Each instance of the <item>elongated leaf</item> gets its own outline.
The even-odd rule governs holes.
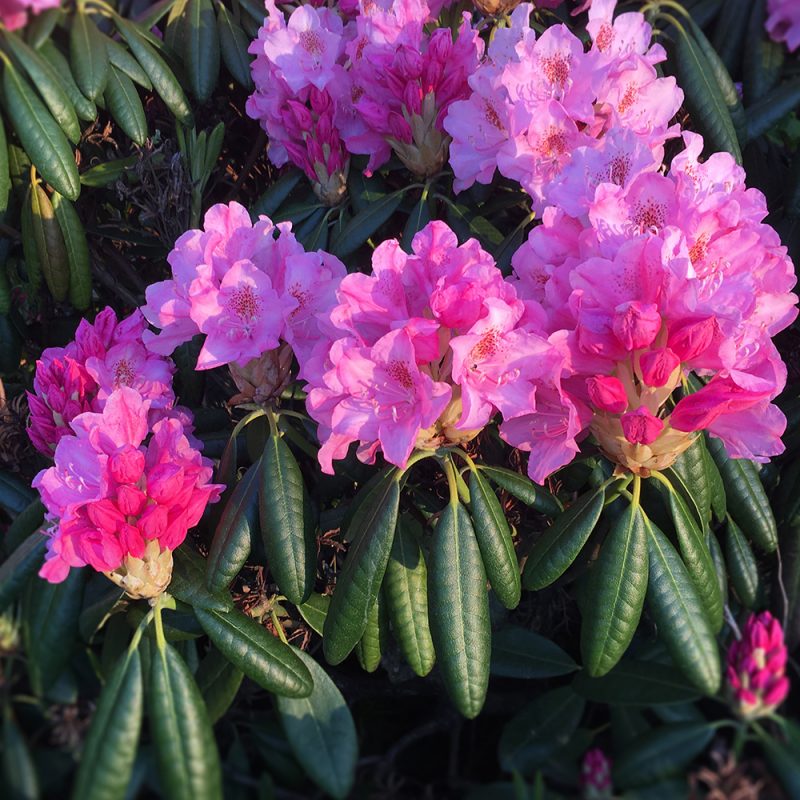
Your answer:
[[[427,568],[421,548],[412,528],[412,521],[408,515],[402,514],[399,519],[384,581],[384,588],[389,616],[395,637],[406,660],[417,675],[426,676],[432,668],[435,660],[435,653],[430,631],[428,615]]]
[[[0,772],[4,779],[4,796],[9,800],[37,800],[41,796],[38,777],[34,763],[24,737],[15,720],[8,702],[4,707],[3,719],[2,760],[2,768]]]
[[[530,774],[541,766],[560,748],[567,744],[577,728],[583,713],[585,701],[568,687],[563,687],[544,694],[525,707],[507,723],[502,733],[498,748],[499,759],[504,771],[516,770],[524,774]]]
[[[37,499],[29,503],[15,518],[4,534],[2,545],[2,551],[8,555],[12,552],[37,530],[41,527],[45,517],[45,508],[41,501]]]
[[[214,725],[227,711],[235,698],[244,677],[244,673],[234,665],[217,649],[212,647],[200,663],[196,673],[196,681],[206,706],[209,720]]]
[[[15,34],[6,32],[4,38],[14,56],[22,66],[52,115],[72,144],[77,144],[81,134],[80,126],[71,100],[51,65],[40,55]]]
[[[46,693],[53,685],[69,661],[77,643],[79,618],[86,575],[80,570],[72,570],[63,582],[54,584],[43,581],[36,576],[32,577],[26,585],[22,603],[22,636],[27,658],[29,676],[34,692],[40,696]]]
[[[32,229],[39,263],[48,289],[55,300],[61,302],[66,299],[69,289],[69,277],[70,271],[66,248],[59,224],[55,218],[55,214],[51,201],[41,185],[31,185],[31,211]]]
[[[254,222],[261,215],[273,216],[300,180],[303,174],[299,169],[292,169],[282,174],[249,209]]]
[[[258,516],[258,497],[261,475],[261,460],[252,465],[235,487],[227,502],[213,537],[207,561],[207,584],[210,591],[215,594],[225,591],[239,573],[246,562],[251,550],[252,538],[259,529]]]
[[[16,549],[0,565],[0,611],[4,610],[10,603],[18,597],[27,582],[42,565],[47,547],[47,537],[39,533],[35,533],[20,543]]]
[[[197,99],[202,103],[208,99],[216,85],[219,73],[220,47],[216,18],[210,0],[188,0],[186,8],[186,18],[184,24],[185,39],[184,44],[184,60],[191,90]]]
[[[196,609],[200,607],[222,611],[230,610],[233,606],[233,602],[227,592],[219,592],[213,593],[208,589],[206,581],[206,560],[190,549],[186,543],[173,552],[173,559],[174,563],[172,579],[169,588],[169,592],[180,601],[192,606]]]
[[[403,249],[410,254],[413,239],[417,232],[423,229],[431,220],[430,202],[427,197],[421,197],[412,210],[409,216],[403,231],[402,243]]]
[[[746,459],[733,459],[728,457],[723,444],[719,439],[711,438],[708,443],[709,451],[720,473],[725,488],[728,512],[733,519],[753,542],[766,552],[773,552],[777,546],[777,528],[775,519],[755,465]]]
[[[721,679],[721,669],[718,649],[712,628],[703,610],[702,603],[689,574],[679,556],[663,533],[652,522],[647,521],[649,557],[649,579],[647,593],[649,609],[658,627],[659,637],[664,641],[673,660],[690,680],[695,685],[706,694],[713,695],[718,690]]]
[[[628,746],[613,766],[613,775],[614,785],[624,788],[646,785],[682,772],[688,764],[704,750],[711,740],[715,729],[712,725],[706,722],[681,722],[660,726],[642,735]]]
[[[723,606],[712,555],[706,542],[706,537],[698,526],[696,521],[680,494],[672,488],[664,492],[670,512],[683,561],[697,593],[711,628],[716,633],[721,629],[723,620]],[[700,464],[703,475],[705,475],[704,465],[701,459]]]
[[[4,65],[2,82],[7,112],[23,147],[47,183],[70,200],[76,200],[80,192],[79,176],[72,150],[63,132],[31,87],[11,63]]]
[[[281,591],[291,603],[298,604],[305,601],[313,588],[316,563],[316,543],[315,530],[304,522],[304,490],[302,474],[292,452],[282,437],[273,432],[267,439],[263,454],[259,498],[259,514],[262,537],[268,565]]]
[[[131,167],[136,163],[137,158],[136,155],[121,159],[117,159],[99,164],[87,170],[80,175],[80,184],[95,188],[101,188],[106,187],[117,180],[124,174],[127,169]]]
[[[13,517],[23,512],[36,497],[36,493],[18,477],[5,471],[0,470],[0,507],[5,510]]]
[[[757,562],[751,548],[739,526],[729,517],[727,522],[726,555],[726,563],[729,571],[731,582],[739,600],[745,608],[752,609],[756,606],[760,582]]]
[[[484,704],[489,678],[491,639],[486,575],[470,517],[464,506],[451,500],[439,518],[432,543],[428,587],[431,633],[443,682],[454,705],[466,718],[475,718]]]
[[[504,513],[491,487],[477,470],[470,470],[469,482],[471,515],[481,555],[488,579],[496,596],[506,608],[513,609],[519,604],[521,590],[520,571],[510,529]]]
[[[697,436],[690,447],[682,453],[672,466],[671,471],[680,477],[683,487],[677,486],[679,490],[686,486],[686,494],[690,494],[692,502],[684,502],[694,513],[695,509],[699,514],[701,525],[703,530],[707,529],[711,511],[711,488],[706,469],[704,456],[705,444],[702,436]]]
[[[674,65],[679,86],[683,89],[685,97],[684,102],[698,128],[703,133],[710,151],[727,150],[741,164],[741,152],[728,106],[715,78],[713,68],[697,42],[687,30],[680,30],[676,35]]]
[[[785,49],[782,43],[774,41],[765,32],[766,0],[753,0],[747,35],[744,42],[743,77],[743,93],[749,106],[764,97],[779,81],[784,60]]]
[[[109,70],[108,79],[103,95],[108,109],[114,120],[133,142],[141,146],[145,143],[148,135],[147,123],[143,105],[133,82],[125,73],[112,66]]]
[[[800,796],[800,765],[798,765],[797,753],[800,746],[800,733],[795,724],[790,722],[786,725],[786,729],[789,733],[785,741],[778,740],[763,731],[759,731],[759,738],[770,766],[780,781],[787,793],[787,797],[794,798]]]
[[[584,664],[590,675],[599,676],[608,673],[620,659],[633,637],[641,615],[648,583],[648,555],[647,532],[643,515],[638,507],[630,505],[614,524],[604,543],[599,557],[591,573],[587,595],[590,599],[582,608],[581,648]]]
[[[400,204],[405,190],[401,189],[379,199],[362,210],[351,219],[333,245],[333,253],[341,258],[354,252],[367,241],[378,228],[388,220]]]
[[[519,500],[540,513],[553,517],[557,516],[563,509],[559,501],[545,489],[536,485],[526,476],[505,468],[484,466],[482,465],[478,468],[487,475],[491,481]]]
[[[160,780],[165,794],[172,800],[211,800],[222,797],[221,772],[218,751],[204,701],[192,675],[182,658],[171,645],[167,644],[153,652],[146,692],[149,722]]]
[[[540,589],[550,584],[562,575],[577,557],[594,529],[602,512],[605,495],[605,487],[599,487],[582,496],[556,518],[552,526],[545,531],[537,541],[526,562],[522,578],[522,583],[526,589]]]
[[[350,524],[351,546],[347,554],[344,567],[338,577],[328,615],[325,622],[323,645],[325,657],[332,665],[343,661],[363,635],[371,609],[381,585],[391,549],[396,527],[400,495],[398,474],[394,472],[374,487],[360,504]]]
[[[322,595],[312,592],[307,601],[297,606],[299,612],[308,625],[318,634],[322,636],[325,621],[330,604],[331,595]]]
[[[530,630],[516,626],[508,626],[500,630],[492,637],[491,674],[499,676],[526,679],[538,679],[566,675],[579,669],[577,663],[560,647],[550,640]]]
[[[355,650],[357,658],[362,669],[369,673],[374,672],[380,664],[382,655],[386,648],[388,639],[388,622],[382,592],[379,592],[375,602],[370,611],[367,625],[363,635],[357,644]]]
[[[689,702],[698,698],[700,694],[696,688],[688,683],[673,667],[653,662],[644,662],[624,659],[606,675],[598,678],[593,678],[582,672],[576,676],[573,682],[573,689],[588,700],[600,703],[605,703],[613,707],[645,707],[676,704]]]
[[[251,58],[248,52],[250,40],[243,30],[232,18],[224,3],[220,2],[217,5],[217,21],[220,43],[220,50],[223,63],[231,75],[238,84],[249,91],[254,88],[250,69]]]
[[[74,307],[79,310],[85,310],[91,302],[92,280],[91,275],[89,249],[84,228],[72,203],[55,191],[51,199],[54,213],[60,229],[65,247],[69,269],[69,300]]]
[[[709,487],[712,513],[715,519],[720,522],[725,519],[727,503],[725,489],[720,473],[708,449],[706,436],[704,436],[702,452],[706,471],[706,480]]]
[[[105,42],[110,64],[118,70],[128,76],[132,81],[148,91],[152,90],[152,83],[138,62],[125,47],[112,39],[106,37]]]
[[[757,138],[767,132],[785,116],[796,108],[800,103],[800,78],[780,85],[769,92],[758,102],[747,108],[746,114],[748,126],[748,135],[750,140]]]
[[[39,50],[39,54],[50,64],[54,73],[73,105],[78,118],[87,121],[94,121],[97,116],[97,108],[94,102],[85,97],[76,83],[69,63],[65,57],[52,41],[46,41]]]
[[[748,15],[752,0],[726,0],[722,5],[715,24],[712,43],[729,72],[735,74],[740,66],[742,51],[742,46],[747,29]]]
[[[195,614],[214,645],[241,671],[265,689],[281,696],[304,697],[310,694],[313,687],[311,677],[307,669],[291,648],[281,642],[255,621],[236,610],[225,612],[195,608]]]
[[[349,710],[340,692],[322,667],[309,655],[300,651],[294,651],[313,677],[314,690],[306,699],[277,698],[277,706],[282,724],[295,756],[308,776],[325,792],[335,798],[344,798],[348,796],[353,785],[358,754],[358,746],[355,726]]]
[[[59,7],[47,9],[38,13],[27,22],[25,29],[25,34],[28,42],[31,47],[37,50],[50,38],[56,26],[60,21],[65,12]]]
[[[190,106],[181,86],[177,79],[164,60],[150,43],[139,29],[129,22],[118,17],[115,20],[117,28],[152,83],[154,89],[180,123],[188,127],[192,126],[193,118]]]
[[[70,60],[74,77],[82,93],[93,102],[103,94],[109,74],[108,55],[104,37],[88,14],[80,8],[72,19],[70,30]]]

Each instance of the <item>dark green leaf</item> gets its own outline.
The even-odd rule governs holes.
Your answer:
[[[277,179],[252,206],[250,210],[251,217],[255,220],[261,215],[273,216],[303,176],[302,172],[298,169],[292,168]]]
[[[47,547],[47,538],[44,534],[34,533],[20,543],[7,559],[0,566],[0,611],[4,610],[20,593],[27,582],[42,565]]]
[[[375,602],[370,610],[368,621],[363,635],[357,644],[355,650],[357,658],[362,669],[369,673],[374,672],[380,664],[382,655],[386,648],[388,637],[388,620],[386,615],[385,602],[382,597],[383,593],[379,592]]]
[[[765,133],[778,123],[781,119],[800,105],[800,78],[780,85],[773,89],[765,95],[756,103],[747,108],[746,113],[748,128],[748,135],[750,140],[757,138]]]
[[[152,90],[152,83],[144,71],[141,66],[125,47],[114,40],[106,37],[105,42],[110,64],[118,70],[128,76],[132,81],[148,91]]]
[[[719,653],[713,631],[703,608],[702,602],[686,568],[670,542],[650,520],[646,521],[649,553],[649,579],[647,591],[647,598],[650,611],[658,628],[659,637],[664,641],[673,660],[684,673],[700,690],[709,695],[717,693],[721,679],[721,670]],[[715,582],[712,574],[708,580]]]
[[[609,672],[623,655],[635,633],[641,615],[648,583],[648,554],[647,531],[643,515],[638,506],[630,505],[615,522],[604,543],[590,576],[586,602],[582,609],[581,646],[584,664],[590,675],[599,676]]]
[[[476,717],[484,704],[489,678],[491,639],[486,575],[470,517],[465,507],[452,499],[439,518],[432,542],[428,583],[430,627],[441,676],[450,697],[457,709],[468,718]]]
[[[122,177],[126,170],[134,165],[138,159],[136,155],[120,159],[117,159],[99,164],[87,170],[80,175],[80,183],[86,186],[96,188],[100,188],[108,186]]]
[[[508,469],[480,465],[479,469],[488,476],[490,480],[516,498],[540,513],[553,517],[557,516],[563,509],[562,505],[551,493],[535,484],[526,476]]]
[[[235,698],[244,677],[243,672],[234,665],[217,649],[212,647],[200,663],[195,676],[197,684],[205,702],[209,719],[212,724],[216,723],[227,711]]]
[[[100,32],[92,19],[81,7],[72,18],[70,28],[70,60],[74,77],[83,95],[93,101],[98,99],[104,91],[109,73],[109,64],[104,35]]]
[[[544,532],[537,541],[527,560],[522,577],[523,586],[527,589],[539,589],[549,585],[561,576],[572,563],[578,555],[596,526],[602,512],[605,496],[605,486],[600,486],[578,498],[568,509],[556,517],[553,525]]]
[[[384,588],[388,611],[395,637],[406,660],[417,675],[426,676],[432,668],[435,660],[435,653],[431,637],[428,616],[427,568],[421,548],[412,528],[413,522],[408,514],[400,514],[397,529],[385,575]]]
[[[325,622],[323,645],[326,659],[332,664],[338,664],[346,657],[361,638],[367,625],[369,613],[380,589],[394,538],[399,504],[399,474],[393,472],[374,487],[360,504],[352,520],[349,531],[352,544],[347,554],[344,567],[338,577],[328,615]]]
[[[195,608],[195,614],[214,645],[241,671],[265,689],[281,696],[306,697],[311,693],[313,686],[310,674],[293,650],[270,634],[263,626],[236,610],[225,612]]]
[[[174,565],[172,578],[168,591],[179,600],[196,608],[200,607],[222,611],[226,611],[233,608],[233,602],[227,592],[212,593],[208,590],[206,582],[206,572],[207,562],[185,544],[173,552]]]
[[[38,777],[32,757],[24,737],[16,722],[12,713],[10,703],[5,703],[3,716],[2,767],[1,773],[4,779],[3,791],[5,800],[37,800],[41,796]]]
[[[491,674],[498,676],[525,679],[539,679],[569,674],[579,669],[577,663],[560,647],[550,640],[528,629],[516,626],[509,626],[501,629],[492,637]]]
[[[731,582],[739,600],[745,608],[752,609],[756,607],[760,581],[757,562],[751,548],[739,526],[729,516],[727,524],[727,536],[725,542],[726,563],[729,571]]]
[[[165,644],[153,651],[146,693],[150,732],[152,736],[160,781],[165,796],[173,800],[213,800],[222,797],[221,774],[218,751],[204,701],[191,673],[181,657],[171,645]]]
[[[496,596],[506,608],[513,609],[518,605],[521,592],[520,571],[510,529],[504,513],[492,488],[476,469],[472,469],[469,477],[470,507],[475,533],[488,579]]]
[[[141,146],[145,144],[148,134],[147,123],[143,106],[137,90],[131,79],[123,72],[112,66],[109,71],[107,83],[103,95],[108,109],[114,120],[133,142]]]
[[[22,544],[27,538],[41,527],[45,517],[45,508],[40,499],[35,499],[26,506],[15,518],[4,534],[2,544],[4,553],[9,554]]]
[[[42,187],[38,183],[31,186],[30,200],[32,229],[39,263],[48,289],[55,300],[62,303],[67,297],[69,288],[69,265],[65,243],[50,199]]]
[[[224,3],[220,2],[217,5],[217,19],[220,42],[220,48],[222,60],[230,74],[238,84],[249,91],[254,90],[250,67],[251,56],[247,53],[250,40],[243,30],[232,18]]]
[[[89,251],[85,231],[72,203],[55,191],[51,199],[56,219],[59,225],[65,246],[69,268],[69,300],[74,307],[79,310],[87,309],[91,301],[92,281]]]
[[[141,661],[138,650],[127,650],[121,657],[114,668],[102,692],[87,735],[72,792],[72,800],[121,800],[125,798],[132,771],[140,734],[143,706],[143,695]]]
[[[219,73],[220,53],[220,40],[211,0],[187,0],[183,31],[185,35],[184,48],[184,61],[192,93],[202,103],[208,100],[216,85]]]
[[[314,691],[306,698],[301,699],[277,698],[277,705],[283,726],[294,753],[307,775],[324,791],[335,798],[344,798],[348,796],[353,785],[358,751],[356,729],[350,712],[340,692],[327,674],[311,656],[298,650],[297,655],[313,677]]]
[[[410,214],[405,225],[402,238],[402,245],[404,250],[410,254],[413,239],[417,232],[423,229],[431,220],[430,200],[426,197],[421,197],[415,205]]]
[[[52,41],[46,41],[39,50],[39,54],[48,62],[61,85],[74,107],[78,118],[87,121],[94,121],[97,116],[97,108],[94,102],[85,97],[76,83],[69,63],[65,57]]]
[[[766,7],[766,0],[753,0],[748,33],[744,42],[743,77],[743,94],[747,104],[751,105],[765,96],[779,81],[784,60],[785,47],[783,43],[774,41],[768,36],[765,29]]]
[[[327,615],[331,599],[330,595],[322,595],[312,592],[307,601],[297,606],[299,612],[308,625],[318,634],[322,636],[325,619]]]
[[[351,219],[336,240],[333,246],[333,254],[341,258],[351,254],[364,244],[375,231],[390,218],[401,202],[405,189],[401,189],[379,199],[362,210]]]

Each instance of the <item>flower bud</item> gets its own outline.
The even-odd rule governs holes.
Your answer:
[[[752,720],[772,713],[785,699],[789,690],[789,681],[785,673],[787,650],[781,625],[769,612],[751,615],[746,624],[741,638],[730,646],[727,659],[727,679],[733,707],[740,717],[746,720]]]
[[[122,589],[131,599],[152,599],[163,593],[169,584],[172,576],[173,562],[172,552],[168,550],[161,551],[157,540],[149,540],[146,546],[143,558],[138,558],[129,554],[124,559],[122,565],[112,572],[105,572],[106,576]]]
[[[585,753],[581,768],[580,784],[583,800],[605,800],[612,797],[611,762],[600,748],[593,748]]]
[[[236,405],[246,403],[254,403],[263,404],[280,395],[288,383],[292,358],[292,349],[287,343],[277,348],[267,351],[259,357],[252,359],[242,366],[237,363],[230,363],[229,368],[233,379],[240,393],[230,399],[229,405]]]

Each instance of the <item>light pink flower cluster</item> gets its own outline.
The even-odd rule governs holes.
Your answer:
[[[763,194],[744,185],[744,173],[728,154],[718,153],[701,163],[702,137],[686,132],[686,149],[673,159],[669,175],[660,175],[628,159],[625,181],[604,180],[584,190],[581,202],[570,206],[573,215],[551,206],[513,260],[520,297],[541,303],[547,313],[546,331],[566,334],[570,355],[570,373],[564,384],[594,410],[590,428],[607,454],[614,460],[642,474],[665,467],[691,443],[694,431],[706,430],[723,441],[730,455],[762,461],[784,450],[779,438],[785,427],[785,417],[772,402],[785,384],[787,370],[770,338],[796,319],[795,271],[775,231],[761,221],[768,214]],[[669,398],[691,370],[709,381],[703,388],[670,406]],[[576,154],[576,164],[591,154]]]
[[[170,360],[154,354],[145,349],[142,338],[147,323],[139,310],[120,322],[111,308],[107,308],[98,314],[93,325],[82,319],[73,341],[65,348],[47,348],[37,362],[33,393],[27,393],[31,413],[29,435],[35,447],[45,455],[52,456],[61,437],[73,434],[69,423],[82,412],[102,410],[107,399],[114,390],[124,386],[133,388],[150,402],[151,416],[172,407],[175,399],[172,389],[174,366]]]
[[[766,29],[772,39],[779,42],[784,42],[789,50],[793,53],[800,45],[800,4],[795,0],[767,0],[767,10]]]
[[[469,79],[471,94],[467,99],[452,104],[443,125],[451,136],[450,163],[456,176],[454,187],[458,192],[476,182],[491,183],[496,169],[504,176],[519,182],[533,199],[533,210],[539,213],[548,205],[558,205],[565,197],[578,202],[584,185],[593,186],[602,181],[625,182],[627,158],[657,170],[663,158],[663,143],[678,130],[669,126],[684,97],[673,78],[659,77],[654,66],[667,56],[660,45],[650,46],[652,30],[641,13],[625,13],[613,18],[616,0],[599,0],[592,5],[588,30],[594,42],[587,53],[580,40],[563,25],[551,26],[538,37],[528,22],[533,9],[530,3],[519,6],[512,14],[512,27],[496,30],[485,61]],[[580,168],[572,164],[576,153],[582,155]]]
[[[247,103],[247,114],[260,121],[270,138],[269,156],[278,167],[290,160],[306,172],[322,200],[334,205],[343,195],[350,154],[369,154],[368,174],[386,162],[393,150],[418,175],[433,175],[446,161],[448,139],[441,125],[450,103],[468,96],[467,78],[477,67],[483,44],[465,18],[455,42],[450,27],[430,29],[430,24],[444,4],[413,0],[362,0],[354,10],[351,3],[339,11],[358,11],[344,21],[333,9],[302,5],[294,10],[288,20],[268,1],[269,14],[250,50],[255,56],[252,68],[256,90]]]
[[[609,800],[612,796],[611,762],[601,748],[592,748],[585,753],[582,761],[580,778],[581,796],[584,800]]]
[[[402,468],[415,448],[426,449],[469,440],[479,432],[499,409],[510,420],[516,409],[548,415],[551,406],[558,406],[560,423],[575,410],[559,383],[564,357],[558,346],[541,336],[536,326],[542,315],[531,302],[527,307],[517,296],[513,285],[504,279],[492,259],[473,238],[459,247],[456,236],[443,222],[432,222],[414,237],[411,254],[406,254],[395,239],[383,243],[374,251],[371,275],[356,273],[344,277],[337,292],[339,303],[329,314],[330,323],[338,330],[329,343],[326,359],[307,369],[309,413],[319,422],[320,459],[324,472],[333,473],[332,460],[345,457],[351,443],[359,442],[358,457],[372,463],[379,448],[388,461]],[[570,459],[578,448],[569,435],[582,427],[576,419],[559,432],[558,447],[541,453],[541,469],[550,472]]]
[[[279,347],[282,340],[288,343],[301,361],[309,360],[322,335],[317,316],[335,301],[334,289],[346,271],[339,260],[324,252],[306,252],[291,231],[291,223],[273,224],[265,215],[253,224],[246,209],[237,203],[213,205],[205,214],[203,230],[190,230],[181,236],[168,257],[174,278],[148,286],[143,314],[148,321],[162,330],[159,334],[145,333],[145,344],[154,353],[169,354],[180,344],[199,334],[206,335],[196,365],[200,371],[231,363],[245,369],[249,362]]]
[[[215,501],[224,487],[209,483],[213,472],[211,462],[200,455],[198,443],[191,437],[190,417],[186,411],[167,411],[154,425],[147,421],[152,402],[133,388],[123,387],[112,391],[101,412],[84,412],[70,422],[74,435],[62,437],[55,451],[55,465],[39,473],[33,481],[53,522],[46,561],[40,574],[52,583],[64,580],[70,568],[88,565],[110,576],[131,592],[163,591],[172,569],[157,569],[155,588],[146,575],[186,538],[187,530],[198,523],[208,502]]]
[[[60,0],[0,0],[0,23],[7,29],[12,31],[24,27],[28,21],[30,15],[36,15],[48,9],[60,6]]]
[[[746,624],[741,639],[732,643],[728,651],[727,666],[728,686],[740,716],[746,719],[753,719],[773,713],[787,697],[790,685],[785,670],[788,656],[781,625],[769,612],[751,615]]]

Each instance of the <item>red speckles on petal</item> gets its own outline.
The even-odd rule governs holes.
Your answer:
[[[324,44],[319,34],[314,31],[305,30],[300,32],[299,39],[302,48],[311,55],[318,56],[324,52]]]
[[[695,265],[705,260],[707,255],[709,238],[708,234],[701,234],[697,239],[690,249],[689,254],[690,259],[693,265]]]
[[[401,361],[390,361],[386,368],[386,371],[389,377],[405,389],[414,389],[414,380],[407,364]]]
[[[636,204],[633,215],[633,221],[636,227],[642,232],[649,231],[657,231],[664,227],[666,220],[666,206],[652,198],[648,198]]]
[[[607,23],[603,23],[595,39],[595,44],[598,50],[602,52],[607,50],[613,42],[614,38],[614,34],[613,27]]]
[[[122,386],[131,386],[135,380],[136,374],[134,367],[128,359],[121,359],[114,364],[113,371],[114,388],[118,388]]]
[[[561,88],[565,87],[570,75],[570,55],[557,53],[546,57],[540,58],[539,62],[545,79],[550,83]]]
[[[618,186],[624,186],[630,173],[631,167],[631,160],[629,156],[622,154],[617,154],[610,161],[608,167],[608,180],[612,183]]]
[[[243,285],[238,287],[231,293],[227,308],[244,322],[251,322],[259,317],[261,308],[261,302],[254,289],[248,285]]]
[[[637,99],[639,94],[639,86],[633,83],[627,85],[624,93],[618,103],[617,109],[620,114],[624,114],[633,106]]]
[[[471,350],[471,359],[476,366],[480,362],[493,356],[497,353],[501,345],[501,339],[499,331],[493,328],[485,332],[480,340]]]
[[[489,100],[485,100],[485,105],[484,114],[487,121],[499,131],[504,131],[505,127],[501,121],[499,116],[496,110]]]

